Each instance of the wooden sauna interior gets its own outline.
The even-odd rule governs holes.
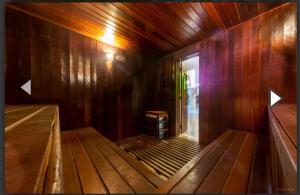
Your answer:
[[[50,3],[5,3],[5,112],[5,192],[10,194],[51,193],[94,193],[241,193],[297,193],[297,123],[296,76],[297,6],[296,2],[224,2],[122,3],[118,2]],[[274,105],[270,105],[270,89],[283,98]],[[184,126],[194,127],[194,138],[183,134]],[[19,88],[30,79],[31,95]],[[190,114],[192,107],[196,109],[193,122],[183,122]],[[146,127],[147,118],[152,117],[153,129]],[[183,72],[186,67],[197,67],[197,71]],[[197,65],[188,65],[187,60],[193,58]],[[198,83],[191,84],[192,74]],[[189,98],[190,106],[184,98]]]

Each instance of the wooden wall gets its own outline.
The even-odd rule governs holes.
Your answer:
[[[176,106],[175,102],[176,62],[180,59],[198,52],[200,57],[200,142],[204,143],[208,143],[226,129],[231,128],[259,133],[263,133],[267,128],[265,128],[267,116],[266,111],[269,100],[269,89],[273,89],[278,94],[283,97],[283,102],[296,103],[296,3],[288,3],[267,13],[254,18],[230,29],[216,33],[210,37],[173,53],[162,58],[158,62],[156,76],[157,81],[154,87],[155,95],[161,94],[155,105],[164,105],[167,110],[171,113],[172,129],[173,134],[175,134],[175,110]]]
[[[69,129],[92,125],[99,130],[103,130],[105,135],[114,140],[138,133],[142,125],[142,114],[145,109],[164,109],[169,112],[170,120],[171,135],[175,135],[177,129],[175,125],[176,115],[176,63],[179,59],[198,52],[200,56],[200,142],[207,143],[228,128],[232,128],[254,132],[263,132],[266,121],[266,106],[268,102],[268,89],[271,88],[284,98],[285,102],[296,103],[296,4],[289,3],[225,31],[216,32],[210,37],[162,58],[156,63],[133,52],[116,50],[127,58],[125,62],[114,62],[110,69],[105,62],[105,50],[107,45],[57,26],[11,9],[6,9],[6,103],[58,103],[60,107],[62,129]],[[19,88],[23,83],[32,78],[32,96],[29,96]]]
[[[233,64],[234,70],[233,74],[234,80],[234,89],[235,97],[234,102],[235,124],[235,128],[256,132],[260,132],[262,128],[266,131],[264,127],[265,120],[267,116],[267,109],[266,105],[269,104],[269,89],[273,90],[283,98],[283,102],[288,103],[296,103],[296,40],[297,36],[296,19],[296,3],[290,3],[271,12],[230,30],[229,43],[235,43],[228,49],[233,52],[230,64]]]
[[[143,86],[146,78],[142,68],[151,63],[151,59],[142,58],[138,53],[110,48],[106,45],[96,40],[81,35],[58,26],[36,18],[10,8],[6,8],[6,67],[5,72],[6,80],[6,104],[43,103],[55,103],[59,104],[61,123],[61,129],[65,130],[83,127],[92,125],[105,135],[114,140],[131,135],[137,134],[142,124],[140,119],[143,112],[145,95],[146,91]],[[121,55],[125,57],[125,62],[114,60],[112,66],[107,63],[105,51],[108,49],[114,49],[117,55]],[[32,96],[28,95],[20,88],[28,79],[32,79]]]

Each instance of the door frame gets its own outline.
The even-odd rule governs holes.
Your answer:
[[[182,130],[182,88],[181,90],[182,85],[182,81],[181,77],[182,73],[182,62],[191,58],[199,56],[198,57],[200,58],[200,52],[196,52],[192,54],[191,54],[177,60],[176,59],[175,76],[175,81],[176,79],[175,86],[176,84],[175,89],[175,111],[176,109],[175,118],[176,136],[177,136],[183,133]],[[200,72],[200,60],[199,61],[199,65],[198,63],[199,69]],[[199,125],[198,132],[200,129],[200,123]],[[198,121],[200,122],[200,117]],[[201,72],[197,73],[200,74],[200,73]],[[200,136],[200,132],[199,132],[199,134]],[[179,94],[178,92],[179,89]]]

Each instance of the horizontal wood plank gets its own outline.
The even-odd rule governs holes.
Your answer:
[[[10,112],[6,113],[5,118],[5,131],[8,131],[25,121],[29,119],[33,116],[46,108],[48,106],[42,106],[43,105],[39,106],[27,107],[20,109],[13,111],[15,112]]]
[[[92,141],[96,146],[106,157],[126,180],[129,184],[134,190],[135,192],[140,193],[145,193],[154,192],[155,188],[150,182],[145,179],[141,173],[140,173],[123,159],[102,140],[97,136],[96,137],[97,133],[95,130],[86,128],[88,129],[85,129],[87,134],[91,139]]]
[[[196,191],[196,193],[220,193],[225,182],[237,158],[240,151],[240,148],[244,145],[246,140],[245,138],[247,137],[246,133],[239,133],[236,137],[223,155],[219,160],[215,167],[211,171]],[[247,182],[247,177],[246,180]]]
[[[83,131],[76,131],[76,133],[79,137],[80,141],[83,145],[93,164],[97,170],[99,175],[100,175],[103,180],[104,183],[110,194],[111,193],[133,193],[133,191],[131,188],[124,179],[118,172],[105,156],[97,148]]]
[[[74,159],[69,143],[67,135],[63,132],[61,135],[62,148],[63,164],[63,172],[64,188],[64,192],[67,193],[71,193],[78,194],[82,193],[81,185],[79,179],[79,177],[77,172],[76,165]]]
[[[106,143],[117,153],[139,172],[149,181],[156,187],[160,186],[163,182],[163,180],[143,166],[141,163],[130,155],[127,155],[123,150],[113,143],[103,136],[104,135],[99,134],[98,136]]]
[[[42,111],[26,120],[24,120],[19,124],[5,133],[5,191],[9,193],[42,193],[44,185],[50,154],[52,149],[53,135],[52,131],[57,110],[57,106],[43,106],[39,107],[35,107],[35,110],[30,110],[29,115],[41,107],[45,108]],[[10,118],[18,118],[18,121],[22,120],[19,115],[26,117],[26,115],[19,113],[19,111],[15,111],[7,114],[18,113],[18,116]],[[24,109],[20,110],[20,111],[24,111]]]
[[[233,162],[233,167],[228,177],[227,178],[222,190],[221,193],[245,193],[247,189],[248,181],[249,176],[253,157],[254,157],[254,153],[256,145],[257,140],[257,136],[253,134],[247,134],[247,137],[246,137],[244,142],[239,151],[239,153],[234,163]],[[253,178],[253,180],[257,179],[258,178]]]
[[[67,134],[68,139],[74,159],[76,166],[76,167],[80,181],[82,187],[83,193],[106,193],[106,189],[104,183],[103,185],[102,179],[98,176],[97,172],[84,148],[78,138],[75,132],[69,131]]]
[[[296,191],[297,181],[297,145],[295,145],[295,133],[297,132],[296,127],[296,114],[295,109],[289,109],[290,105],[286,105],[275,105],[274,110],[270,106],[268,109],[269,123],[270,127],[269,136],[271,144],[269,150],[271,154],[271,165],[273,180],[273,185],[275,192],[287,192],[291,193]],[[295,107],[295,105],[291,107]]]
[[[114,43],[110,43],[119,48],[139,50],[145,55],[160,56],[184,47],[196,41],[201,40],[211,35],[211,33],[231,27],[283,4],[281,3],[265,3],[263,8],[258,12],[258,3],[251,3],[250,10],[247,7],[247,3],[204,3],[137,3],[89,3],[33,3],[29,4],[11,3],[7,3],[5,6],[22,11],[28,14],[42,19],[79,33],[97,40],[101,38],[105,33],[108,26],[113,26],[113,35],[115,39]]]
[[[228,137],[221,145],[217,146],[214,150],[209,153],[197,163],[197,165],[193,167],[171,191],[171,193],[194,193],[199,185],[206,177],[209,173],[215,166],[219,159],[231,144],[234,139],[236,138],[237,132],[232,132]]]

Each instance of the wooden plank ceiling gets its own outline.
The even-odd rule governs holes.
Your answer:
[[[237,3],[233,2],[229,3],[191,2],[187,3],[94,3],[84,3],[7,3],[6,5],[13,8],[18,9],[34,16],[38,17],[89,37],[101,40],[101,38],[106,37],[104,40],[117,47],[124,49],[134,49],[139,51],[145,55],[158,57],[174,51],[205,38],[218,31],[229,28],[249,19],[272,9],[283,3],[261,3],[253,2]]]

